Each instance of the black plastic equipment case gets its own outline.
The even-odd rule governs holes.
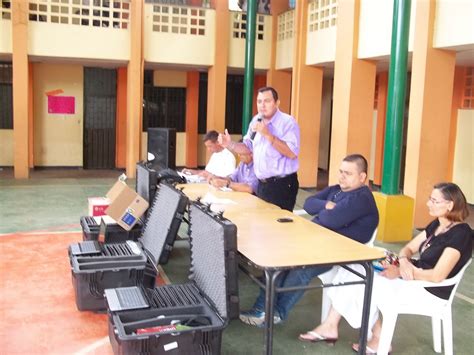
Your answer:
[[[157,190],[158,184],[157,171],[151,167],[147,162],[142,161],[136,164],[136,189],[137,193],[151,204],[154,199]]]
[[[188,197],[182,191],[177,189],[171,185],[164,183],[160,183],[153,205],[149,210],[142,238],[153,239],[148,244],[153,250],[150,249],[152,255],[158,259],[151,260],[156,264],[167,264],[170,253],[172,249],[188,203]]]
[[[74,289],[77,308],[81,311],[88,310],[96,311],[105,310],[106,306],[104,296],[104,289],[109,288],[142,285],[147,259],[143,251],[140,255],[134,254],[129,246],[125,243],[117,243],[115,244],[105,244],[101,245],[101,253],[96,255],[72,255],[69,247],[69,253],[72,275],[72,281]]]
[[[142,251],[140,255],[133,254],[127,243],[101,244],[101,254],[80,256],[72,254],[69,247],[69,255],[76,298],[76,305],[79,310],[89,310],[98,311],[106,309],[104,294],[104,289],[140,285],[153,287],[156,276],[156,265],[167,262],[169,254],[179,229],[188,200],[183,192],[167,184],[161,184],[146,222],[142,234],[137,243],[142,246]],[[150,269],[155,268],[155,273]],[[147,267],[147,258],[149,262]]]
[[[221,354],[222,333],[228,324],[228,320],[238,316],[237,246],[235,225],[221,216],[210,212],[207,207],[193,202],[190,208],[190,230],[191,256],[190,283],[161,286],[151,289],[141,289],[151,307],[145,309],[114,312],[108,311],[109,337],[115,354]]]
[[[105,236],[105,243],[117,243],[124,242],[127,240],[132,240],[136,241],[140,236],[143,229],[143,225],[140,220],[133,226],[131,231],[127,231],[122,227],[115,223],[111,223],[107,224],[107,232]],[[80,223],[82,228],[84,241],[91,240],[98,240],[100,226],[97,222],[95,218],[90,216],[84,216],[80,218]]]

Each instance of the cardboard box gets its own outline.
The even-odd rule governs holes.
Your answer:
[[[130,231],[147,209],[149,205],[147,201],[135,192],[134,190],[127,186],[125,182],[118,180],[108,192],[105,196],[110,200],[110,204],[106,211],[107,215],[111,217],[121,226],[126,230]]]
[[[104,197],[89,197],[88,200],[88,215],[93,217],[98,216],[102,216],[106,215],[106,210],[110,203],[109,199]]]

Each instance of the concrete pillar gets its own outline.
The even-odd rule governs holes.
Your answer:
[[[278,15],[288,10],[288,1],[275,1],[271,3],[272,26],[272,48],[270,66],[269,70],[267,72],[267,78],[266,85],[275,88],[279,94],[280,104],[280,110],[287,113],[290,112],[291,88],[292,73],[288,71],[278,70],[275,69],[276,57],[276,45],[278,38]]]
[[[227,1],[214,1],[213,4],[216,12],[215,35],[215,48],[214,65],[208,70],[208,91],[207,114],[207,130],[213,129],[223,133],[225,126],[226,90],[229,38],[229,13]]]
[[[297,2],[295,10],[295,45],[293,51],[293,68],[291,102],[291,114],[297,119],[300,129],[301,143],[299,157],[300,167],[298,173],[299,182],[301,187],[315,187],[317,183],[319,140],[321,112],[323,69],[312,67],[306,65],[307,20],[308,16],[308,0]]]
[[[143,89],[143,53],[142,49],[143,43],[143,1],[132,1],[130,4],[130,58],[127,69],[127,98],[126,151],[126,173],[129,178],[134,178],[136,174],[136,164],[140,159],[141,134],[142,130],[142,111]]]
[[[373,106],[376,72],[376,64],[370,61],[357,59],[359,30],[360,0],[339,1],[334,83],[333,106],[329,184],[337,183],[338,169],[343,158],[348,154],[359,153],[370,159],[370,154],[373,120]]]
[[[408,127],[405,176],[404,181],[404,194],[415,199],[414,223],[416,227],[424,227],[432,219],[429,215],[425,204],[435,183],[447,180],[450,163],[448,151],[454,77],[456,53],[432,48],[436,0],[416,1],[415,35],[412,62],[411,88]]]
[[[29,98],[30,90],[29,84],[30,80],[29,74],[28,55],[28,1],[24,0],[20,0],[11,2],[12,8],[12,72],[13,78],[12,82],[13,92],[13,122],[14,130],[13,134],[14,140],[14,178],[29,178],[29,162],[30,150],[29,145],[30,141],[29,126],[29,114],[30,110],[29,106],[31,103]]]

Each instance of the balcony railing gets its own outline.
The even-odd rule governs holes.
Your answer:
[[[36,22],[41,22],[57,24],[69,24],[82,26],[101,27],[119,29],[127,29],[129,25],[130,9],[130,0],[115,0],[111,1],[107,0],[29,0],[29,21]]]
[[[176,34],[204,36],[206,33],[206,10],[204,9],[191,7],[191,8],[186,7],[162,5],[153,5],[152,31],[154,32],[171,33]]]
[[[290,10],[279,15],[278,18],[278,41],[288,40],[289,39],[293,38],[294,34],[294,20],[295,12],[294,10]]]
[[[327,28],[336,26],[338,0],[315,0],[309,3],[308,16],[308,31],[312,32],[320,30]]]

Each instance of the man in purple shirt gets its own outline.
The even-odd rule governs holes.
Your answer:
[[[253,152],[254,170],[259,182],[256,193],[257,196],[284,209],[292,211],[294,207],[299,186],[297,172],[299,166],[298,157],[300,146],[300,134],[299,127],[293,117],[278,110],[279,103],[278,94],[273,87],[264,87],[258,90],[257,103],[258,114],[251,121],[248,132],[243,139],[243,143],[233,142],[227,130],[219,136],[219,143],[224,147],[236,153]]]
[[[253,158],[251,152],[244,153],[240,153],[239,156],[240,163],[233,173],[233,174],[228,177],[222,177],[214,176],[208,181],[215,187],[221,188],[224,187],[230,188],[235,191],[253,193],[257,192],[258,180],[254,172],[253,163]]]

